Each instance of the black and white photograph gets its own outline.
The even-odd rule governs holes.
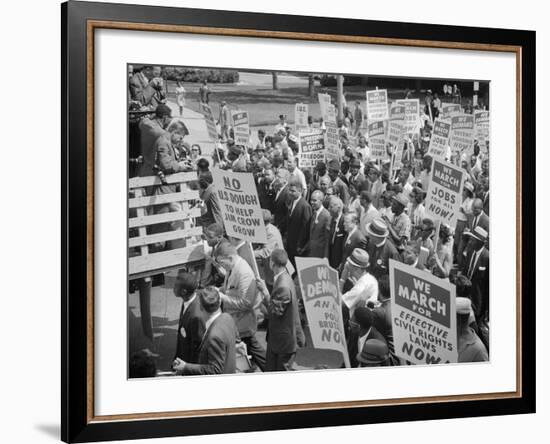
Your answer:
[[[451,365],[490,361],[490,299],[489,294],[491,111],[489,79],[437,78],[257,70],[209,66],[170,66],[133,61],[127,63],[128,291],[127,298],[128,378],[181,377],[207,375],[352,369],[357,367]]]

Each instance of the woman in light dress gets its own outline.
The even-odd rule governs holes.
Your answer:
[[[432,254],[428,260],[428,266],[434,276],[444,279],[448,279],[451,269],[453,261],[452,257],[453,241],[452,229],[447,224],[441,224],[438,239],[434,239],[436,246],[434,254]]]
[[[179,108],[179,115],[182,116],[183,110],[184,105],[185,107],[185,96],[186,92],[181,81],[177,79],[177,85],[175,89],[176,97],[176,101]]]

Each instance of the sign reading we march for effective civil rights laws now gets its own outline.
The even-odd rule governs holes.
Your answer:
[[[342,353],[344,361],[346,367],[350,367],[342,315],[342,303],[339,288],[338,272],[329,266],[327,259],[295,257],[296,267],[305,309],[314,348],[335,350]]]
[[[252,173],[236,173],[231,171],[215,168],[212,170],[213,182],[219,201],[225,229],[228,235],[240,239],[251,242],[262,243],[267,243],[267,238],[266,231],[257,191]]]
[[[434,159],[425,203],[425,207],[427,214],[435,220],[440,219],[443,223],[447,223],[454,229],[462,200],[462,194],[465,172],[452,164],[438,159]]]
[[[458,359],[456,324],[455,286],[444,280],[440,279],[425,271],[390,259],[390,284],[392,328],[396,355],[401,358],[416,364],[456,363]]]

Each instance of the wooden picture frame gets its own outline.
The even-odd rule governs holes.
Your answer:
[[[83,442],[297,428],[527,413],[535,412],[535,57],[535,32],[527,31],[311,17],[69,1],[62,5],[62,236],[62,439],[66,442]],[[516,260],[517,282],[516,289],[517,317],[516,321],[517,389],[511,392],[395,399],[379,401],[353,401],[156,413],[143,412],[132,415],[94,416],[94,307],[94,142],[94,32],[99,29],[113,29],[144,32],[152,31],[292,40],[328,41],[342,44],[351,43],[514,53],[516,57],[516,123],[517,205]],[[523,109],[529,109],[529,118],[524,118]]]

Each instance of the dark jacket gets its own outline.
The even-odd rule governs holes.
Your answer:
[[[294,282],[288,273],[284,272],[275,280],[271,294],[268,316],[267,341],[267,348],[271,353],[278,354],[287,354],[296,352],[297,343],[303,344],[304,340],[304,333],[301,327],[298,308],[298,304]],[[283,310],[276,309],[277,304],[282,304]]]
[[[342,214],[338,222],[338,226],[336,226],[336,220],[333,218],[331,221],[329,236],[329,263],[332,268],[339,269],[342,259],[344,244],[347,234],[344,229],[344,215]]]
[[[287,246],[286,250],[289,256],[292,260],[296,256],[302,255],[302,251],[306,246],[309,239],[309,230],[312,213],[311,207],[301,196],[291,214],[291,206],[293,202],[289,204],[287,228]]]
[[[366,237],[362,233],[358,226],[354,233],[349,237],[347,232],[346,234],[344,243],[340,268],[340,272],[342,271],[346,260],[352,253],[355,248],[360,248],[366,251],[367,242]]]
[[[196,363],[198,362],[200,346],[205,330],[205,324],[208,317],[207,313],[201,310],[198,295],[195,298],[183,314],[184,305],[182,305],[178,327],[177,338],[176,353],[175,357],[179,358],[187,362]]]
[[[188,363],[184,366],[183,374],[186,375],[231,374],[236,372],[236,342],[238,335],[236,327],[232,317],[226,313],[222,313],[215,319],[206,332],[200,346],[198,364]]]
[[[313,210],[310,225],[310,229],[309,240],[304,253],[308,257],[317,257],[321,258],[328,257],[329,250],[331,219],[330,213],[323,207],[317,219],[317,223],[315,220],[315,212]]]
[[[288,187],[286,184],[278,196],[279,197],[274,200],[273,213],[274,224],[279,230],[283,238],[285,238],[287,230],[287,226],[288,206],[291,199],[290,195],[288,193]]]
[[[484,247],[479,257],[473,266],[473,271],[470,276],[469,272],[472,256],[475,252],[474,250],[470,249],[467,254],[463,266],[463,274],[470,278],[472,285],[472,289],[471,293],[472,297],[472,303],[474,307],[474,311],[477,319],[481,316],[488,310],[489,298],[489,251]]]
[[[367,249],[369,257],[369,267],[367,271],[374,276],[378,278],[385,274],[389,274],[389,259],[393,259],[401,262],[401,256],[392,242],[387,238],[385,242],[381,247],[377,247],[373,242],[369,242]]]
[[[201,226],[205,228],[213,223],[217,223],[224,227],[223,218],[221,212],[219,200],[217,194],[216,196],[214,185],[210,184],[202,193],[201,199],[203,200],[206,208],[206,212],[200,216],[199,221]]]

